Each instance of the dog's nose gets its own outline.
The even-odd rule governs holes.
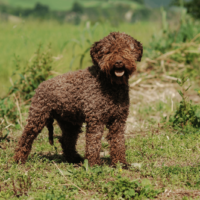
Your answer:
[[[122,62],[121,60],[117,60],[115,64],[119,65],[123,63]]]
[[[115,63],[115,67],[118,68],[119,68],[123,67],[123,63],[122,60],[117,60]]]

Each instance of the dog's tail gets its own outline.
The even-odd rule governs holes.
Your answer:
[[[54,119],[52,118],[50,119],[49,119],[46,125],[47,129],[48,127],[49,134],[48,132],[49,136],[49,142],[52,146],[54,144],[53,137],[54,132],[53,131],[53,125]]]

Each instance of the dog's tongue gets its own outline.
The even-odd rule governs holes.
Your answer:
[[[118,77],[120,77],[124,75],[124,71],[116,71],[115,69],[115,75]]]

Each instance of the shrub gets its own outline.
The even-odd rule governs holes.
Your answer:
[[[28,64],[20,69],[20,62],[18,58],[16,58],[16,71],[12,74],[14,75],[18,74],[19,78],[10,89],[9,95],[18,92],[23,99],[26,100],[30,99],[35,94],[34,90],[38,87],[40,83],[46,80],[51,77],[52,63],[52,58],[50,45],[48,48],[45,52],[41,52],[41,46],[40,44],[35,54],[35,56],[32,62],[28,62],[26,63]],[[21,71],[20,73],[18,72]]]
[[[29,100],[31,99],[35,92],[34,90],[38,87],[40,83],[51,77],[52,61],[51,50],[49,45],[47,49],[45,52],[41,52],[41,46],[40,44],[35,54],[33,61],[28,62],[25,66],[21,68],[19,59],[16,56],[15,60],[16,70],[13,74],[14,75],[19,75],[19,78],[13,85],[10,89],[8,94],[3,98],[0,99],[0,119],[2,122],[0,126],[6,126],[11,124],[9,123],[14,123],[16,128],[19,127],[19,124],[22,123],[20,105],[22,104],[26,104],[30,102]]]
[[[194,105],[193,102],[188,100],[186,94],[186,93],[190,87],[184,88],[184,85],[187,80],[188,79],[183,76],[182,75],[181,80],[177,80],[177,82],[182,89],[178,91],[182,99],[179,104],[179,106],[176,111],[174,115],[170,117],[170,121],[175,129],[181,130],[181,131],[186,133],[190,132],[196,132],[200,127],[200,106],[198,105]]]

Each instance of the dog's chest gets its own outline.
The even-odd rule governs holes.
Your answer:
[[[120,116],[127,117],[128,113],[129,105],[129,97],[127,88],[120,87],[118,88],[103,88],[96,84],[95,86],[95,84],[89,88],[87,89],[90,91],[84,91],[89,95],[83,94],[84,97],[87,96],[87,99],[83,98],[83,110],[85,114],[86,118],[92,116],[96,119],[102,121],[106,123],[111,119],[109,118],[119,118]]]
[[[56,90],[54,95],[56,98],[56,104],[57,108],[56,110],[57,116],[75,121],[84,122],[90,121],[92,119],[101,121],[106,123],[112,118],[118,118],[122,115],[124,119],[128,115],[129,103],[128,86],[119,86],[109,85],[104,82],[103,83],[97,81],[97,79],[87,74],[80,81],[80,78],[72,82],[68,81],[64,83]],[[58,104],[59,106],[60,109],[58,109]]]

